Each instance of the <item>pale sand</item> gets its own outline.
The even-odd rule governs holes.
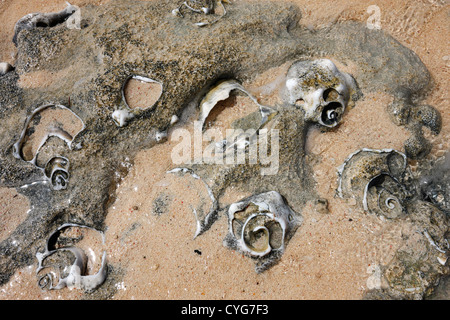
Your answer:
[[[159,83],[153,82],[147,82],[132,78],[126,82],[124,89],[124,97],[127,104],[131,109],[138,108],[145,109],[149,108],[155,104],[158,100],[162,93],[162,87]]]
[[[408,134],[406,130],[391,123],[385,110],[392,97],[383,93],[368,94],[346,113],[338,129],[322,133],[313,129],[308,133],[307,146],[308,159],[312,161],[318,194],[329,201],[329,214],[324,214],[310,203],[302,212],[304,222],[291,239],[280,262],[263,274],[255,274],[253,260],[225,247],[221,244],[227,232],[227,218],[221,216],[205,234],[193,239],[196,228],[193,210],[202,201],[206,209],[210,203],[206,190],[197,179],[165,173],[173,167],[171,153],[178,141],[171,141],[171,130],[167,142],[139,152],[129,173],[121,182],[117,190],[117,201],[110,207],[106,220],[105,247],[110,265],[126,272],[122,280],[114,285],[118,289],[113,299],[360,299],[370,284],[370,279],[374,266],[389,262],[401,242],[403,225],[387,222],[363,213],[358,205],[335,197],[336,181],[336,169],[350,153],[362,147],[402,149]],[[428,135],[434,144],[430,158],[440,157],[448,148],[449,128],[448,96],[447,96],[449,65],[446,36],[449,30],[449,6],[439,8],[430,1],[387,1],[377,4],[381,10],[381,27],[419,55],[433,76],[436,86],[426,102],[436,107],[443,117],[443,129],[437,137]],[[366,21],[369,16],[366,3],[357,1],[323,1],[319,3],[296,0],[303,13],[302,24],[312,27],[320,27],[338,20]],[[35,265],[18,271],[7,285],[0,288],[0,299],[79,299],[82,294],[78,290],[42,291],[36,286]],[[12,0],[3,2],[0,17],[11,29],[17,19],[29,12],[61,10],[62,4],[56,1],[38,1]],[[228,128],[232,120],[249,113],[247,107],[254,108],[248,98],[239,96],[226,102],[221,111],[210,124],[211,127]],[[272,105],[277,99],[276,92],[269,84],[276,86],[279,73],[270,71],[261,75],[251,83],[245,84],[262,104]],[[17,192],[2,188],[0,195],[18,215],[9,213],[8,230],[13,230],[25,217],[28,206],[26,199],[13,200]],[[2,31],[0,58],[9,62],[12,33]],[[223,200],[223,205],[237,201],[250,194],[230,188]],[[158,197],[167,201],[168,206],[164,212],[155,209],[152,201]],[[339,68],[358,77],[351,65],[343,61],[335,61]],[[192,132],[192,123],[178,124]],[[91,1],[73,1],[75,5],[83,5]]]

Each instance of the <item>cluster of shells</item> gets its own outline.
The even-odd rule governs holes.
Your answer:
[[[261,273],[280,259],[290,238],[303,223],[301,212],[294,212],[280,193],[272,190],[241,199],[227,208],[228,233],[223,243],[226,247],[239,251],[256,261],[256,271]],[[406,154],[393,149],[360,149],[351,154],[338,170],[338,195],[343,198],[355,198],[366,212],[389,219],[401,218],[407,210],[407,202],[414,196],[405,184],[408,156],[425,151],[408,148]],[[34,110],[25,121],[19,140],[15,143],[13,154],[17,158],[30,163],[42,170],[42,183],[48,183],[53,191],[65,190],[69,182],[70,172],[70,151],[83,146],[74,144],[77,136],[85,127],[82,119],[68,107],[56,104],[46,104]],[[331,60],[327,59],[294,61],[286,74],[284,100],[289,107],[302,110],[305,122],[316,124],[326,128],[334,128],[341,122],[347,108],[353,106],[353,97],[358,91],[355,79],[349,74],[340,71]],[[101,266],[97,273],[91,275],[87,274],[88,257],[84,251],[76,246],[76,238],[62,240],[61,236],[65,230],[72,228],[87,229],[95,233],[102,233],[86,226],[71,224],[62,224],[48,239],[44,251],[36,254],[39,264],[37,271],[39,278],[38,283],[41,288],[60,289],[65,287],[81,289],[89,291],[94,290],[105,281],[107,273],[106,251],[102,255]],[[129,75],[122,85],[122,100],[111,115],[119,131],[143,111],[151,109],[163,94],[164,87],[160,81],[141,75]],[[249,97],[259,108],[259,120],[255,130],[262,128],[277,112],[274,108],[262,105],[236,80],[230,79],[218,83],[204,95],[198,106],[200,122],[203,128],[206,119],[218,102],[229,97],[230,93],[237,90]],[[416,122],[438,133],[441,119],[432,107],[421,106],[416,113],[404,98],[399,97],[389,108],[394,122],[401,125],[416,114]],[[175,15],[184,19],[183,11],[213,18],[195,23],[198,28],[214,23],[227,13],[221,0],[204,3],[187,1],[171,12]],[[29,14],[17,23],[14,43],[20,30],[33,28],[44,25],[48,26],[65,20],[75,11],[70,4],[65,10],[52,14]],[[133,80],[149,86],[154,98],[148,106],[132,107],[126,93],[126,87]],[[197,216],[197,228],[195,236],[199,236],[209,228],[217,214],[218,205],[212,189],[205,183],[212,204],[208,213],[201,217]],[[189,168],[175,168],[168,173],[188,174],[197,179],[202,179]],[[55,267],[60,271],[41,276],[43,269]],[[411,144],[422,137],[418,132],[412,137]],[[5,65],[1,73],[9,72],[13,67]],[[67,119],[64,123],[57,121],[61,116]],[[73,126],[64,126],[69,118]],[[162,141],[163,133],[155,139]],[[445,255],[447,250],[437,246]],[[174,115],[171,125],[178,120]],[[64,257],[69,252],[73,258]],[[417,116],[420,110],[422,117]]]

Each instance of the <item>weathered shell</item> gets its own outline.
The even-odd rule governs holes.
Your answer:
[[[212,16],[214,18],[194,23],[194,26],[201,27],[213,24],[219,21],[227,12],[223,2],[228,2],[224,0],[208,0],[204,1],[194,0],[188,0],[183,2],[180,6],[172,10],[172,15],[177,16],[183,18],[182,9],[184,7],[188,9],[191,13],[200,14],[208,16]],[[219,11],[217,10],[218,6],[216,5],[220,5]]]
[[[200,109],[200,113],[198,121],[200,121],[202,129],[208,116],[218,102],[227,99],[230,95],[231,91],[235,90],[239,90],[245,94],[259,107],[261,115],[261,122],[259,126],[263,125],[275,111],[271,108],[260,104],[255,97],[252,96],[238,81],[234,80],[224,80],[226,81],[221,81],[212,88],[204,97],[200,103],[199,107]]]
[[[46,104],[34,110],[30,116],[26,120],[21,134],[17,142],[13,146],[13,155],[17,158],[31,163],[36,164],[36,158],[38,153],[41,147],[45,144],[49,137],[55,136],[63,140],[71,150],[73,148],[72,144],[75,138],[79,133],[85,129],[85,125],[81,118],[70,109],[62,105],[52,104]],[[81,128],[75,135],[71,135],[66,131],[62,128],[51,127],[47,128],[47,132],[40,142],[36,152],[31,160],[25,160],[23,156],[22,150],[23,146],[26,141],[27,137],[27,131],[33,119],[40,113],[45,110],[50,108],[57,108],[69,111],[70,113],[80,121]]]
[[[196,210],[194,208],[193,210],[196,220],[196,230],[194,235],[194,239],[201,234],[210,227],[216,217],[217,212],[218,208],[218,202],[215,197],[211,189],[208,184],[204,181],[194,172],[190,169],[186,168],[174,168],[166,173],[179,174],[181,175],[188,174],[195,179],[201,180],[203,182],[206,189],[211,200],[211,206],[209,212],[203,216],[199,216]]]
[[[80,289],[88,291],[93,291],[105,281],[107,274],[106,251],[103,251],[100,270],[96,274],[90,275],[86,275],[86,273],[88,258],[82,249],[72,246],[67,246],[56,248],[55,243],[62,230],[72,227],[87,228],[100,232],[104,243],[104,234],[96,229],[82,225],[67,223],[59,227],[56,231],[51,234],[46,243],[44,252],[37,252],[36,257],[38,261],[38,266],[36,270],[36,275],[48,266],[44,266],[44,261],[51,256],[57,253],[65,252],[69,252],[75,257],[73,264],[69,268],[68,275],[63,278],[59,275],[59,281],[54,287],[52,274],[48,273],[38,278],[38,284],[43,290],[46,286],[50,290],[55,290],[67,287],[70,289]]]
[[[43,150],[49,140],[55,137],[64,141],[65,145],[71,150],[74,148],[72,144],[75,138],[85,127],[84,123],[78,115],[68,108],[62,105],[47,104],[35,109],[31,115],[26,119],[24,128],[18,140],[13,146],[13,155],[17,158],[30,163],[41,169],[46,180],[48,180],[53,190],[62,190],[67,187],[69,176],[69,159],[59,154],[54,154],[59,151],[54,149],[49,150],[45,149],[44,158],[49,159],[44,162],[39,158],[39,153]],[[28,137],[27,133],[34,118],[42,112],[52,108],[61,109],[67,111],[78,121],[81,128],[73,135],[69,134],[63,127],[57,127],[51,126],[47,127],[44,135],[38,145],[34,154],[32,153],[29,159],[24,156],[23,148],[27,141]],[[60,148],[64,147],[63,143]]]
[[[351,154],[338,169],[338,186],[337,193],[342,198],[354,198],[361,203],[365,211],[382,215],[388,218],[394,218],[399,216],[403,211],[403,200],[409,195],[402,183],[404,174],[406,169],[406,156],[402,153],[392,149],[387,149],[377,150],[364,148]]]
[[[303,220],[301,216],[293,211],[286,203],[280,194],[274,191],[264,193],[252,196],[242,201],[230,205],[228,212],[228,223],[229,232],[224,242],[225,245],[231,248],[236,249],[252,257],[262,259],[267,257],[267,261],[262,261],[263,268],[271,263],[274,257],[279,258],[284,251],[286,242],[301,224]]]
[[[122,127],[126,125],[128,121],[135,117],[134,113],[133,113],[128,110],[124,109],[120,109],[114,111],[111,116],[113,120],[116,124],[117,126]]]
[[[64,22],[70,16],[77,11],[77,7],[70,4],[71,3],[66,2],[68,7],[58,12],[52,13],[32,13],[28,14],[17,21],[15,25],[14,30],[13,43],[17,46],[17,39],[20,31],[33,29],[37,27],[52,27],[56,25]]]
[[[50,159],[45,166],[44,171],[45,175],[48,179],[53,190],[61,190],[66,189],[68,183],[69,177],[69,160],[64,157],[55,157]]]
[[[300,106],[305,112],[305,120],[315,122],[327,127],[335,127],[341,120],[344,112],[350,101],[350,97],[356,90],[356,84],[353,78],[349,74],[339,71],[332,61],[325,59],[310,61],[298,61],[292,64],[288,71],[286,78],[287,99],[290,104]]]
[[[163,92],[163,84],[156,80],[147,77],[136,75],[129,75],[125,80],[122,85],[121,91],[122,97],[122,101],[118,109],[113,112],[111,116],[117,126],[122,127],[124,126],[132,119],[138,114],[144,110],[152,108],[159,100]],[[125,88],[127,84],[132,78],[139,81],[153,84],[157,84],[159,87],[158,89],[159,93],[157,97],[153,103],[148,106],[144,108],[139,107],[133,108],[129,106],[125,92]]]

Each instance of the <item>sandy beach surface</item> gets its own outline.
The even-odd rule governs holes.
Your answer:
[[[372,284],[374,271],[379,265],[388,263],[401,244],[402,230],[406,225],[396,224],[365,213],[356,203],[336,197],[337,179],[336,171],[350,153],[363,147],[376,149],[389,148],[402,150],[404,141],[410,136],[407,130],[392,123],[386,111],[386,106],[393,101],[393,97],[382,92],[365,95],[353,108],[347,111],[341,124],[336,130],[321,132],[317,129],[311,129],[307,136],[306,147],[307,158],[313,159],[313,169],[319,195],[328,200],[328,212],[310,202],[302,213],[304,222],[289,242],[280,262],[261,274],[255,273],[253,260],[225,247],[222,242],[228,231],[227,216],[221,216],[207,232],[195,238],[196,222],[192,208],[202,203],[209,207],[210,199],[201,182],[187,175],[180,177],[166,172],[174,167],[170,153],[178,142],[171,139],[173,131],[181,127],[191,130],[193,126],[189,122],[180,122],[169,131],[167,141],[150,149],[140,151],[134,160],[122,164],[130,170],[127,175],[118,179],[117,198],[108,211],[103,245],[93,230],[81,230],[91,234],[82,244],[90,254],[92,263],[88,266],[90,275],[97,272],[100,265],[102,250],[106,250],[108,262],[115,267],[114,273],[125,275],[115,285],[117,290],[111,299],[361,299]],[[303,15],[300,23],[310,28],[319,28],[338,21],[353,20],[364,22],[369,20],[368,6],[375,5],[380,8],[381,28],[417,54],[431,73],[435,87],[425,102],[440,110],[443,122],[441,133],[437,137],[426,131],[426,137],[434,144],[428,159],[440,158],[449,150],[450,118],[448,99],[450,60],[448,45],[450,5],[440,0],[360,1],[315,1],[293,0],[301,9]],[[3,23],[0,33],[0,61],[14,63],[15,46],[11,41],[15,22],[27,13],[58,11],[66,5],[63,1],[25,0],[0,0],[0,19]],[[36,265],[18,270],[8,283],[0,288],[0,300],[19,299],[80,299],[87,298],[82,291],[65,289],[45,292],[37,286]],[[28,200],[14,189],[0,188],[0,240],[7,238],[11,231],[24,220],[30,207]],[[286,65],[267,71],[248,83],[242,84],[263,104],[269,105],[277,102],[279,80],[286,70]],[[208,125],[224,131],[231,123],[254,110],[254,106],[248,97],[240,95],[226,100],[219,112],[208,119]],[[146,96],[139,100],[146,87],[134,84],[128,88],[129,102],[141,107],[151,104],[154,97]],[[34,87],[51,80],[44,74],[28,75],[20,79],[21,86]],[[223,198],[224,204],[249,196],[244,192],[230,189]],[[358,77],[350,61],[335,61],[339,69]],[[103,5],[109,0],[72,0],[72,4],[82,7],[89,4]],[[410,161],[411,169],[415,169],[416,161]],[[166,206],[154,206],[159,200]]]

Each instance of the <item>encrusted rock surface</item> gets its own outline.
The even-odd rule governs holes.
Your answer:
[[[350,98],[355,101],[364,94],[376,91],[387,92],[397,98],[388,109],[395,124],[407,126],[413,136],[405,144],[405,154],[411,158],[419,158],[430,150],[429,143],[424,137],[421,127],[428,127],[433,134],[438,134],[441,126],[438,112],[430,106],[421,105],[421,101],[432,87],[430,74],[417,55],[382,30],[372,30],[357,22],[341,22],[319,30],[311,30],[300,26],[301,10],[292,4],[267,2],[255,3],[236,2],[226,6],[228,12],[215,23],[197,28],[190,19],[176,16],[171,13],[180,3],[168,0],[149,2],[117,0],[102,6],[82,7],[81,29],[69,29],[63,22],[53,27],[22,30],[17,37],[18,58],[13,70],[0,77],[0,120],[0,185],[16,189],[30,199],[31,209],[26,220],[5,240],[0,243],[0,285],[4,285],[18,268],[31,264],[37,251],[56,228],[67,222],[90,226],[99,230],[105,230],[104,220],[108,207],[115,199],[116,171],[126,172],[125,159],[132,159],[139,150],[152,147],[159,142],[158,134],[169,129],[174,115],[180,118],[190,102],[197,101],[220,79],[234,79],[243,82],[268,69],[292,61],[332,57],[354,62],[360,76],[355,80],[361,91]],[[286,102],[276,107],[278,114],[267,124],[267,128],[280,130],[280,167],[276,175],[260,176],[260,166],[233,165],[227,166],[209,166],[195,165],[191,167],[200,177],[213,179],[212,192],[218,201],[228,185],[241,187],[254,194],[277,190],[293,210],[300,215],[306,202],[318,198],[309,164],[305,159],[304,145],[307,123],[302,110]],[[32,183],[43,179],[41,170],[32,164],[13,156],[13,146],[20,137],[26,118],[37,108],[46,104],[60,104],[69,108],[84,121],[85,129],[75,137],[73,144],[81,147],[66,152],[70,163],[70,177],[66,189],[54,191],[46,183]],[[431,290],[441,275],[448,273],[448,266],[441,266],[434,260],[421,269],[422,258],[408,248],[400,252],[391,266],[385,267],[391,284],[373,296],[409,298],[413,294],[423,295]],[[124,127],[118,127],[110,115],[122,105],[122,88],[124,81],[133,75],[148,77],[162,84],[163,94],[153,107],[139,112]],[[403,275],[419,271],[428,274],[420,285],[427,289],[417,292],[402,291],[398,286],[406,286]],[[18,82],[21,76],[35,74],[43,71],[50,78],[48,87],[21,87]],[[418,201],[410,210],[412,221],[420,220],[420,230],[432,228],[437,221],[418,218],[421,206],[432,206]],[[448,223],[441,211],[433,206],[430,210],[440,217],[438,231],[431,236],[443,245]],[[99,291],[99,298],[111,297],[108,281]],[[111,277],[123,274],[112,265]],[[420,243],[424,250],[433,250],[426,242]],[[402,271],[393,274],[396,262]]]

